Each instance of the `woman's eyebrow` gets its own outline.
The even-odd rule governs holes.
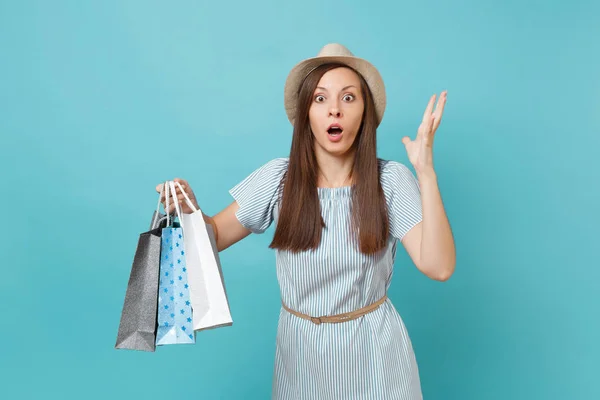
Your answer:
[[[351,88],[351,87],[356,89],[356,86],[352,85],[349,85],[345,87],[340,91],[348,90],[347,89]],[[329,91],[325,88],[321,87],[317,87],[316,89],[319,89],[325,91]]]

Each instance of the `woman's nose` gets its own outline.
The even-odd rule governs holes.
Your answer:
[[[341,117],[341,113],[340,109],[336,106],[332,107],[331,106],[329,114],[334,117],[337,118]]]

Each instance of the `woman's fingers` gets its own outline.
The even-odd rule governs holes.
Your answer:
[[[167,213],[172,214],[176,211],[173,202],[174,198],[176,198],[181,210],[186,213],[190,213],[195,211],[187,205],[186,195],[194,204],[194,194],[186,180],[180,178],[176,178],[172,181],[179,183],[179,185],[175,184],[175,193],[172,193],[169,189],[168,210],[167,207],[166,190],[163,190],[164,182],[156,186],[157,192],[162,193],[161,196],[160,201]]]
[[[180,191],[179,190],[179,186],[181,185],[181,187],[187,192],[185,193],[189,193],[189,185],[187,181],[179,178],[175,178],[174,181],[174,182],[179,183],[179,185],[175,184],[176,190]]]
[[[436,107],[435,112],[434,110],[435,119],[432,130],[435,132],[441,121],[447,97],[447,92],[445,91],[440,95],[440,99],[437,104]]]
[[[163,206],[168,214],[174,214],[175,212],[175,205],[171,199],[170,198],[168,210],[163,202]],[[181,212],[183,204],[183,200],[179,199],[178,200],[178,206]]]
[[[430,116],[433,110],[436,98],[436,94],[433,94],[430,98],[425,110],[423,114],[422,123],[427,123]]]

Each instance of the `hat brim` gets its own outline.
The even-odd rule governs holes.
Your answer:
[[[352,56],[322,56],[307,59],[294,66],[287,77],[284,90],[284,105],[289,121],[294,124],[297,108],[298,91],[306,76],[316,68],[321,65],[329,63],[340,63],[353,69],[359,73],[365,80],[371,92],[374,101],[377,118],[377,126],[381,123],[385,111],[386,103],[386,96],[384,82],[378,70],[371,63],[364,59]]]

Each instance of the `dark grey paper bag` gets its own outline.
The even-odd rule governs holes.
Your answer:
[[[159,275],[159,268],[161,245],[161,233],[167,222],[160,213],[155,211],[149,231],[142,233],[139,237],[126,292],[115,348],[120,349],[137,350],[155,352]]]

